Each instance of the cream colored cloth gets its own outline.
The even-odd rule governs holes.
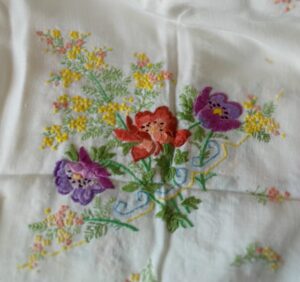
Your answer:
[[[300,102],[299,95],[299,28],[300,3],[295,2],[295,7],[286,14],[284,4],[276,4],[271,0],[236,0],[142,1],[94,0],[82,1],[0,0],[0,134],[0,282],[43,281],[83,281],[120,282],[144,268],[151,259],[156,280],[163,282],[214,282],[221,281],[244,282],[298,282],[300,277],[299,200],[299,139]],[[218,175],[208,185],[208,192],[201,192],[195,184],[188,194],[199,196],[202,200],[199,209],[190,215],[194,228],[180,229],[173,234],[168,233],[164,224],[151,213],[133,222],[139,229],[139,233],[130,233],[123,229],[109,233],[100,239],[53,257],[48,257],[41,261],[37,270],[18,270],[17,266],[26,261],[33,237],[27,225],[42,219],[44,208],[50,207],[54,210],[66,203],[76,209],[76,205],[68,198],[57,194],[53,181],[53,171],[56,161],[61,159],[68,144],[60,146],[57,151],[39,150],[42,129],[48,124],[60,120],[52,114],[51,104],[60,91],[45,85],[49,72],[58,70],[59,61],[55,56],[45,55],[44,46],[36,36],[36,31],[58,28],[67,33],[72,29],[90,33],[89,46],[109,46],[114,48],[107,61],[128,73],[134,52],[146,52],[153,61],[164,61],[164,67],[172,72],[175,79],[156,100],[155,107],[166,105],[173,109],[179,108],[179,95],[185,85],[191,85],[199,91],[208,85],[228,94],[231,100],[241,103],[246,100],[248,94],[256,95],[262,102],[275,100],[278,93],[285,93],[276,104],[275,116],[287,138],[275,137],[267,144],[251,139],[238,148],[228,146],[228,159],[214,170]],[[244,252],[247,245],[255,240],[271,246],[282,256],[284,263],[275,273],[258,264],[248,264],[239,268],[230,266],[236,255]],[[290,191],[292,200],[280,204],[268,203],[262,206],[248,191],[255,191],[257,186],[264,187],[274,186],[283,191]],[[89,147],[106,141],[96,139],[82,142],[79,137],[72,137],[71,142]],[[116,187],[129,179],[115,178]]]

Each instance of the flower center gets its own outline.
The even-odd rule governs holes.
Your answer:
[[[65,171],[66,173],[67,178],[69,182],[74,189],[87,189],[95,183],[96,182],[92,179],[85,178],[83,175],[78,172],[71,171],[73,170],[71,169],[66,167]]]
[[[146,132],[153,136],[159,134],[163,133],[165,128],[165,123],[162,121],[152,121],[154,122],[149,122],[141,126],[141,129]]]
[[[223,114],[223,109],[218,107],[213,109],[213,114],[216,115],[222,116]]]
[[[77,173],[73,173],[72,178],[72,179],[77,180],[79,180],[83,177],[81,175]]]

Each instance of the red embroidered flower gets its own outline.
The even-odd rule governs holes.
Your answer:
[[[176,118],[166,106],[161,106],[154,111],[154,113],[148,111],[136,113],[134,126],[133,121],[128,115],[126,121],[127,125],[127,129],[115,129],[114,131],[118,140],[129,142],[137,142],[138,144],[132,148],[131,152],[134,162],[148,157],[153,154],[158,155],[162,149],[162,144],[171,144],[176,147],[179,147],[183,145],[191,134],[189,130],[177,130],[177,125],[178,123]]]

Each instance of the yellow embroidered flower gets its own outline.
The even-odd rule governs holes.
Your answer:
[[[72,239],[72,235],[68,232],[65,230],[61,228],[60,227],[57,231],[57,239],[58,243],[65,243],[67,241]]]
[[[102,114],[102,120],[107,124],[111,126],[114,126],[116,123],[116,113],[118,112],[122,112],[126,113],[126,115],[131,111],[131,107],[128,104],[124,103],[120,103],[112,102],[110,103],[109,103],[100,107],[99,106],[98,112]]]
[[[274,271],[278,269],[280,265],[278,264],[280,263],[272,263],[271,266],[272,270],[274,270]]]
[[[36,235],[34,238],[34,242],[36,243],[40,243],[43,239],[44,238],[40,235]]]
[[[37,260],[38,262],[37,256],[34,254],[33,254],[29,256],[27,265],[30,270],[32,270],[37,264]]]
[[[265,126],[266,122],[266,119],[262,113],[263,112],[258,111],[253,114],[249,114],[245,117],[245,121],[244,128],[245,132],[251,135],[255,134],[263,130]]]
[[[49,130],[46,130],[50,132],[49,133],[56,135],[61,133],[61,126],[59,125],[52,125],[51,127],[47,128]]]
[[[60,96],[59,96],[57,100],[59,103],[63,104],[68,102],[69,100],[69,95],[68,94],[64,94]]]
[[[57,134],[55,138],[58,143],[62,143],[68,140],[69,137],[67,133],[59,133],[61,134]]]
[[[79,32],[77,31],[71,31],[69,34],[70,38],[74,40],[77,40],[79,37]]]
[[[46,247],[51,245],[51,240],[45,239],[43,241],[43,246],[45,246]]]
[[[51,137],[45,136],[42,140],[41,150],[42,149],[53,147],[52,146],[54,142],[54,139]]]
[[[104,59],[106,55],[105,51],[101,49],[96,49],[92,52],[86,52],[86,59],[85,68],[89,70],[92,70],[100,68],[102,66],[106,66]]]
[[[60,38],[61,36],[61,31],[57,29],[52,29],[54,30],[50,30],[52,31],[50,32],[52,36],[52,37],[56,38]]]
[[[81,52],[81,47],[79,46],[73,46],[67,53],[67,57],[71,60],[75,60],[77,57]]]
[[[135,72],[133,75],[133,76],[135,80],[135,84],[136,88],[149,90],[153,90],[153,85],[154,87],[152,80],[151,82],[150,76],[146,73],[144,74],[139,72]]]
[[[73,111],[78,112],[84,112],[88,110],[92,104],[92,100],[88,99],[89,98],[84,98],[80,96],[75,96],[71,98],[73,104],[72,107]]]
[[[140,280],[140,274],[138,273],[133,273],[132,275],[131,273],[129,280],[130,278],[130,282],[139,282]]]
[[[77,72],[74,72],[69,69],[65,68],[66,69],[61,70],[60,75],[61,73],[61,77],[63,84],[64,87],[67,88],[71,85],[70,84],[81,79],[81,74]]]
[[[51,208],[47,207],[49,208],[45,208],[44,211],[45,216],[46,215],[49,215],[51,212]]]
[[[67,226],[71,226],[73,225],[73,221],[76,215],[76,213],[69,210],[68,211],[66,215],[65,223]]]
[[[277,121],[271,118],[267,118],[269,119],[266,119],[266,130],[271,133],[277,135],[279,134],[280,125],[279,124]]]
[[[48,215],[46,219],[45,218],[45,222],[46,222],[48,227],[53,226],[56,224],[56,220],[55,215]]]
[[[87,117],[83,116],[79,116],[79,117],[75,119],[71,119],[68,125],[71,130],[74,130],[78,132],[82,132],[85,131],[87,122]]]
[[[143,61],[148,61],[149,62],[150,61],[148,56],[146,55],[148,54],[142,53],[135,53],[134,56],[138,59],[136,60]]]
[[[134,56],[136,57],[137,61],[137,66],[141,68],[146,67],[144,66],[150,67],[153,65],[150,62],[150,60],[148,56],[144,53],[135,53]]]

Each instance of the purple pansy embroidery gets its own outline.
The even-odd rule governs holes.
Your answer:
[[[90,203],[93,199],[95,195],[104,191],[107,189],[113,189],[114,187],[113,183],[109,178],[110,175],[108,171],[97,163],[93,162],[90,158],[87,152],[84,147],[81,147],[79,153],[79,162],[74,162],[63,159],[57,163],[54,171],[55,181],[56,186],[59,193],[65,195],[72,193],[71,198],[76,202],[78,202],[82,205],[86,205]]]
[[[241,123],[238,119],[241,115],[243,111],[242,106],[236,102],[228,101],[228,96],[224,93],[215,93],[211,95],[212,87],[205,87],[197,98],[194,104],[194,112],[196,116],[201,122],[202,126],[213,131],[221,131],[223,132],[238,128],[240,127]]]

